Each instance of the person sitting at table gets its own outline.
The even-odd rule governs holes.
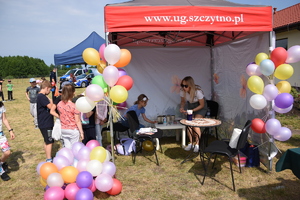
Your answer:
[[[201,89],[199,85],[195,85],[194,80],[191,76],[186,76],[181,82],[181,88],[180,95],[181,99],[180,108],[180,112],[186,114],[187,112],[184,108],[186,101],[187,103],[187,109],[193,111],[193,117],[196,118],[201,118],[205,117],[207,110],[206,99],[205,101],[204,93]],[[199,150],[199,139],[201,136],[201,131],[199,127],[194,127],[193,126],[192,131],[190,127],[187,132],[190,142],[185,149],[187,151],[191,150],[191,149],[194,145],[194,152],[198,152]]]
[[[148,97],[144,94],[140,94],[137,99],[138,100],[134,102],[134,105],[129,108],[126,112],[123,117],[125,119],[121,119],[121,122],[123,126],[129,127],[128,121],[126,115],[127,112],[133,110],[136,112],[137,117],[140,117],[138,116],[142,115],[143,119],[147,122],[154,124],[157,122],[155,121],[153,121],[147,118],[145,114],[146,110],[145,108],[147,104],[148,100]],[[140,124],[140,128],[146,127],[142,124]]]

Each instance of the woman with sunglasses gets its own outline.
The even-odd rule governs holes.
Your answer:
[[[196,85],[195,86],[194,79],[190,76],[186,76],[181,82],[181,88],[182,88],[180,92],[181,101],[180,106],[180,112],[186,114],[187,112],[188,111],[184,110],[185,104],[187,101],[187,110],[192,110],[193,112],[193,117],[196,118],[201,118],[205,117],[207,111],[207,107],[206,102],[203,91],[201,90],[200,86]],[[190,129],[187,131],[190,142],[186,148],[184,149],[187,151],[191,150],[194,146],[194,152],[198,152],[199,150],[199,139],[201,136],[201,132],[200,128],[196,127],[192,127],[193,130]]]
[[[133,106],[130,107],[124,115],[124,121],[122,118],[121,122],[123,126],[129,127],[129,125],[126,117],[126,113],[129,111],[134,110],[136,113],[137,117],[139,117],[141,115],[146,122],[154,124],[157,122],[155,121],[153,121],[147,118],[145,114],[146,109],[145,108],[146,106],[148,101],[148,97],[144,94],[140,94],[137,99],[137,101],[135,101]],[[146,127],[144,125],[140,124],[140,128]]]

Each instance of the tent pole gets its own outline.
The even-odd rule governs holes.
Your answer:
[[[212,46],[210,46],[210,70],[211,74],[210,74],[212,79],[211,84],[211,95],[210,99],[213,100],[212,97],[213,99],[214,87],[213,89],[214,84],[213,83],[213,77],[214,71],[213,66],[214,68],[214,62],[213,55],[214,57],[213,53]]]

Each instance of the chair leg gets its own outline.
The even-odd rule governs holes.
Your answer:
[[[219,140],[218,137],[217,127],[215,127],[216,139],[217,140]]]
[[[209,156],[207,165],[205,168],[204,159],[203,159],[204,173],[203,180],[202,181],[202,185],[204,185],[205,178],[207,174],[207,172],[210,162],[211,158],[213,154],[209,154],[211,155]]]
[[[232,179],[233,187],[233,191],[235,191],[235,186],[234,179],[232,166],[232,162],[230,158],[228,157],[230,164],[231,175]]]
[[[154,149],[154,153],[156,158],[157,166],[159,166],[159,162],[158,157],[156,151],[156,149]]]
[[[240,156],[238,152],[237,156],[238,154],[238,161],[240,173],[242,173],[240,163]]]
[[[214,168],[215,162],[217,158],[217,154],[215,154],[214,162],[213,163],[212,168]]]

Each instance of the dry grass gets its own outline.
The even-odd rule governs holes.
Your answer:
[[[180,148],[180,143],[175,141],[175,138],[170,137],[161,139],[163,149],[163,153],[158,152],[160,166],[156,166],[154,155],[138,154],[135,166],[132,163],[131,156],[116,156],[115,163],[117,167],[116,177],[122,182],[123,186],[122,194],[110,197],[104,193],[96,192],[95,199],[187,199],[295,199],[299,199],[299,193],[300,181],[294,176],[290,170],[286,170],[279,173],[275,172],[275,164],[278,159],[274,159],[272,172],[267,172],[264,166],[257,168],[243,168],[243,174],[238,173],[238,168],[234,165],[234,173],[237,191],[233,193],[228,162],[220,158],[211,177],[207,177],[204,185],[201,186],[203,170],[199,157],[183,164],[179,164],[187,156],[187,152]],[[11,170],[10,174],[11,180],[7,182],[0,181],[0,200],[12,199],[21,199],[26,200],[43,199],[43,188],[39,180],[39,176],[36,171],[36,167],[38,163],[45,160],[42,137],[38,129],[34,129],[33,123],[33,119],[29,113],[29,103],[25,97],[25,89],[29,84],[27,79],[11,80],[15,86],[14,91],[15,101],[5,102],[7,112],[7,116],[16,134],[16,139],[10,142],[12,149],[12,154],[8,161]],[[289,148],[300,147],[300,136],[296,134],[288,141],[283,143],[277,142],[278,147],[283,151]],[[57,142],[53,149],[53,157],[60,146]],[[85,89],[78,89],[78,94],[82,92]],[[7,132],[6,127],[3,131]]]

